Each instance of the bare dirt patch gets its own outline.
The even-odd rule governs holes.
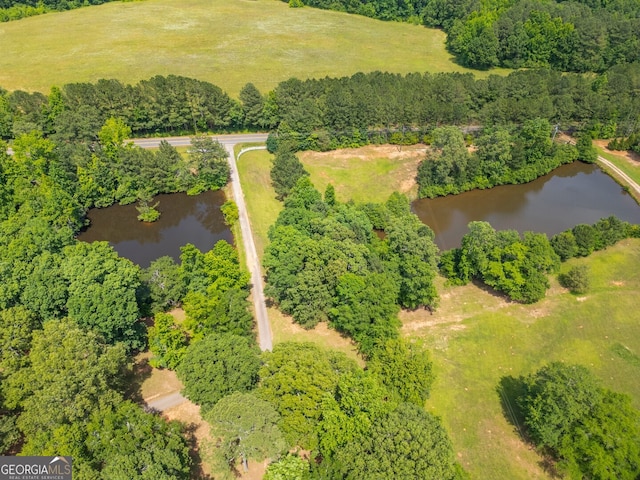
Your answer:
[[[399,315],[404,333],[415,332],[424,328],[443,327],[450,331],[458,331],[464,329],[463,321],[476,315],[480,311],[496,311],[511,305],[507,298],[490,289],[480,287],[474,284],[464,286],[448,287],[439,286],[438,291],[442,292],[440,296],[440,304],[436,310],[430,311],[426,309],[402,310]]]
[[[203,461],[204,451],[204,445],[211,442],[210,428],[208,423],[203,420],[200,414],[200,407],[189,401],[187,401],[162,413],[167,420],[177,420],[185,425],[190,445],[190,454],[194,464],[191,477],[195,479],[211,479],[212,471],[211,465],[207,461]]]
[[[138,390],[138,396],[143,400],[148,401],[158,397],[164,395],[179,391],[183,388],[183,384],[178,378],[175,372],[171,370],[153,368],[148,365],[148,361],[151,356],[151,352],[145,352],[135,356],[133,369],[135,377],[140,380],[137,386]]]
[[[356,159],[366,161],[382,158],[388,158],[392,160],[403,159],[408,159],[416,157],[422,159],[428,147],[422,144],[407,146],[385,145],[368,145],[363,147],[342,149],[325,152],[306,151],[301,154],[302,157],[311,161],[316,160],[324,160],[328,159],[337,160],[343,160],[345,168],[348,161]]]
[[[602,148],[606,152],[610,154],[625,160],[632,166],[636,167],[640,167],[640,155],[632,151],[623,151],[611,150],[606,147],[610,140],[594,140],[594,142],[597,146]]]
[[[191,448],[190,453],[194,462],[194,468],[192,472],[192,479],[207,479],[218,478],[213,464],[212,459],[214,445],[209,424],[202,418],[199,406],[187,400],[180,405],[167,410],[162,414],[166,419],[179,421],[185,425],[191,442]],[[244,480],[259,480],[263,478],[270,459],[261,462],[249,461],[247,472],[243,472],[240,464],[233,473],[235,477]]]
[[[178,307],[173,309],[168,312],[171,316],[173,316],[177,324],[181,324],[185,321],[186,317],[186,313],[183,309]]]

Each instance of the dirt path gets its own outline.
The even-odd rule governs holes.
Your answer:
[[[259,257],[258,257],[250,225],[243,193],[238,172],[234,150],[235,145],[227,144],[226,147],[229,154],[229,162],[231,169],[231,181],[234,199],[238,209],[243,242],[245,250],[247,266],[251,274],[252,294],[258,330],[259,343],[261,350],[272,350],[272,335],[264,296],[262,274]],[[265,147],[250,147],[239,152],[238,157],[246,151],[267,149]]]
[[[629,187],[633,191],[636,198],[640,197],[640,185],[637,183],[623,171],[614,164],[602,156],[598,155],[597,163],[606,167],[606,168],[602,170],[614,172],[617,177],[622,181],[624,185]],[[576,142],[574,138],[564,134],[562,134],[562,138],[570,143],[575,145]],[[618,155],[622,158],[624,158],[627,156],[622,155]],[[611,153],[615,155],[614,151],[609,153]]]
[[[611,162],[608,160],[598,155],[598,162],[605,165],[609,169],[613,171],[624,181],[625,185],[634,191],[636,195],[640,195],[640,185],[637,183],[625,173]]]
[[[184,397],[183,397],[179,391],[161,395],[153,399],[145,401],[148,407],[158,411],[163,412],[174,407],[182,404],[188,400]]]

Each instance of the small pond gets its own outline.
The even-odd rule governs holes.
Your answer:
[[[434,230],[438,246],[444,250],[459,246],[462,237],[467,231],[467,224],[472,221],[487,221],[497,230],[514,229],[520,232],[528,231],[541,232],[551,236],[581,223],[593,224],[601,218],[614,215],[622,220],[640,224],[640,206],[610,177],[594,165],[575,162],[560,167],[549,174],[527,184],[500,186],[485,190],[476,190],[460,194],[432,199],[421,199],[413,202],[412,208],[422,221]]]
[[[233,238],[230,230],[225,224],[219,207],[226,201],[223,191],[209,191],[197,196],[188,196],[184,193],[158,195],[151,204],[159,203],[157,210],[161,212],[159,220],[153,223],[140,222],[137,218],[136,204],[122,206],[116,205],[106,208],[89,210],[88,216],[91,225],[78,235],[78,239],[86,242],[101,241],[108,241],[121,256],[129,259],[142,267],[148,267],[153,260],[165,255],[172,256],[177,262],[180,254],[180,247],[188,243],[192,243],[203,252],[209,250],[218,240],[225,240],[232,244]]]

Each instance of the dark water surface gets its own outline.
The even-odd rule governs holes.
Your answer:
[[[527,184],[501,186],[485,190],[476,190],[453,196],[416,200],[412,205],[413,211],[435,231],[437,245],[444,250],[459,246],[462,237],[467,231],[467,224],[472,221],[487,221],[497,230],[514,229],[520,232],[529,231],[546,233],[550,236],[581,223],[593,224],[601,218],[614,215],[622,220],[640,224],[640,206],[610,177],[594,165],[575,162],[573,164],[562,166],[547,175]]]
[[[161,212],[159,220],[153,223],[145,223],[137,220],[136,204],[123,206],[117,205],[105,208],[89,210],[88,217],[91,222],[90,226],[78,235],[79,240],[90,242],[102,240],[108,241],[121,256],[128,258],[142,267],[148,267],[150,262],[166,254],[178,260],[180,253],[180,247],[190,242],[203,251],[208,251],[218,240],[225,240],[232,244],[233,239],[230,229],[226,226],[219,207],[226,201],[223,191],[209,191],[197,196],[188,196],[184,193],[158,195],[151,204],[159,203],[157,210]]]

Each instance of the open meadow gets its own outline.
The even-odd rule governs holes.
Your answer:
[[[471,478],[548,479],[554,476],[544,466],[544,458],[522,439],[515,405],[508,393],[502,395],[498,389],[501,381],[531,373],[546,363],[557,360],[584,364],[600,378],[605,386],[632,396],[634,405],[640,407],[640,298],[640,240],[626,240],[613,247],[584,259],[574,259],[562,266],[564,272],[577,263],[588,264],[592,278],[592,286],[588,293],[577,297],[560,286],[555,277],[545,299],[531,306],[514,303],[484,287],[472,284],[461,287],[446,286],[443,278],[437,280],[442,305],[432,314],[425,310],[401,311],[403,336],[423,342],[432,352],[437,378],[427,408],[442,418],[452,438],[457,457]],[[329,182],[342,186],[336,190],[341,201],[350,189],[358,193],[360,201],[384,201],[388,195],[386,191],[408,165],[399,159],[391,169],[388,161],[371,149],[367,167],[369,171],[385,172],[390,182],[369,189],[371,177],[346,174],[348,164],[357,170],[364,159],[350,150],[321,154],[307,152],[299,155],[317,187],[322,187]],[[265,152],[253,152],[240,160],[239,167],[254,232],[264,248],[268,226],[277,218],[279,207],[269,181],[270,155]],[[293,324],[290,319],[271,307],[270,317],[276,342],[294,339],[312,340],[324,346],[339,349],[353,355],[353,349],[346,340],[324,326],[308,332]]]
[[[309,8],[290,9],[286,3],[274,0],[147,0],[138,2],[116,2],[59,13],[53,13],[0,24],[0,86],[10,90],[18,89],[48,93],[51,86],[74,82],[92,82],[102,78],[115,78],[130,84],[157,75],[182,75],[212,82],[234,97],[246,83],[252,82],[264,93],[290,77],[309,78],[345,76],[358,72],[387,71],[396,73],[470,71],[452,62],[444,44],[445,32],[405,23],[384,22],[360,16]],[[484,77],[489,72],[474,72]],[[506,70],[491,70],[502,74]]]

